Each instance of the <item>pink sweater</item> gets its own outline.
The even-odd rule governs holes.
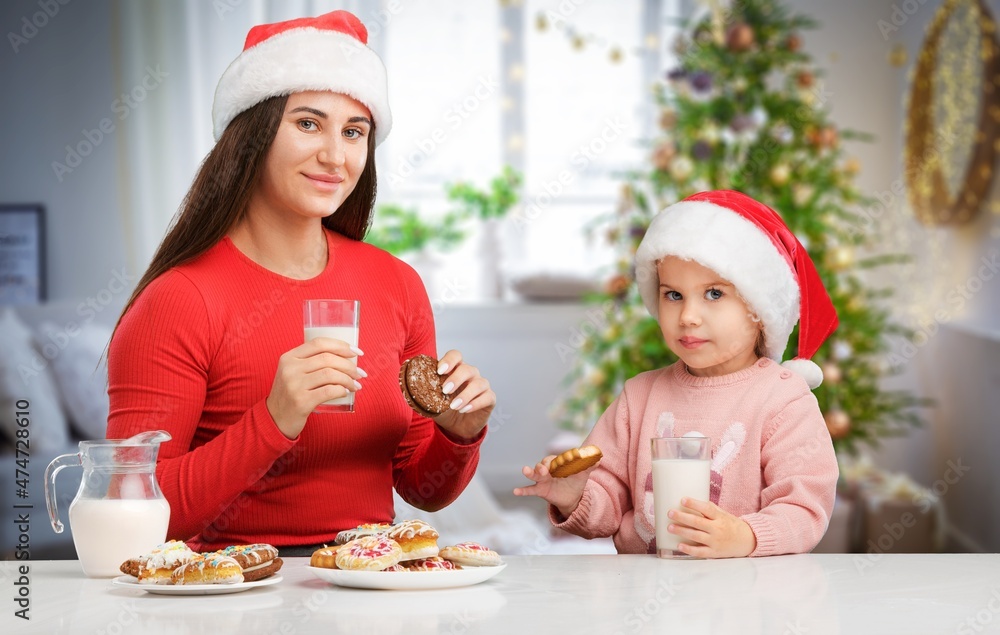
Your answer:
[[[650,438],[660,436],[681,436],[694,430],[712,439],[711,501],[748,523],[756,536],[757,546],[751,557],[811,551],[825,533],[833,506],[838,469],[832,443],[816,400],[803,379],[765,357],[747,369],[719,377],[697,377],[690,374],[683,363],[640,374],[626,382],[622,393],[604,413],[585,442],[600,447],[605,456],[588,481],[578,508],[564,521],[550,505],[550,514],[555,526],[587,538],[612,536],[619,553],[654,553],[654,538]]]

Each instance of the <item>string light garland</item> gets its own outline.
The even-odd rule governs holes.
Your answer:
[[[535,28],[540,33],[547,33],[550,29],[561,32],[567,39],[574,50],[579,52],[596,47],[604,49],[611,63],[616,64],[623,62],[627,52],[636,57],[641,57],[651,50],[655,50],[660,46],[659,38],[647,35],[642,46],[628,48],[618,43],[610,41],[601,35],[591,32],[582,32],[576,27],[558,15],[551,17],[545,12],[537,12],[535,19]]]
[[[914,70],[905,128],[904,164],[909,201],[918,219],[927,224],[965,223],[976,215],[992,185],[994,161],[1000,145],[1000,48],[996,38],[996,23],[982,0],[946,0],[931,21]],[[957,46],[946,46],[945,33],[952,22],[960,35]],[[952,161],[962,152],[968,153],[964,171]],[[964,114],[975,110],[978,100],[978,119],[967,121]],[[978,78],[975,73],[977,65],[981,67]]]

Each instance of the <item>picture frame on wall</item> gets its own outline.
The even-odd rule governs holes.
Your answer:
[[[46,299],[44,207],[40,204],[0,204],[0,306],[34,304],[43,303]]]

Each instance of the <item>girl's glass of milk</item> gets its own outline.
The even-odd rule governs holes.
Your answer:
[[[304,335],[306,342],[317,337],[324,337],[343,341],[354,347],[358,347],[360,300],[318,299],[303,301]],[[319,413],[354,412],[354,392],[349,392],[346,396],[327,401],[316,407],[314,411]]]
[[[672,522],[667,514],[670,510],[681,508],[680,500],[684,497],[705,501],[709,500],[711,460],[711,439],[706,437],[661,437],[651,439],[654,514],[657,554],[661,558],[693,558],[676,548],[682,539],[666,530]]]

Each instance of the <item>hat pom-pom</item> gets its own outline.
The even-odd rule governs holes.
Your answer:
[[[823,378],[823,374],[821,368],[809,359],[804,359],[798,358],[783,362],[781,366],[803,377],[806,381],[810,389],[814,389],[821,385]]]

